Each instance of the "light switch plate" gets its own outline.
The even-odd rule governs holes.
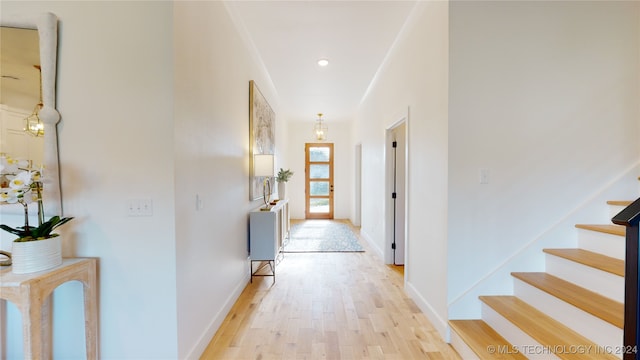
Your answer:
[[[489,176],[490,172],[488,168],[481,168],[480,171],[480,176],[479,178],[480,184],[489,184]]]
[[[126,212],[128,217],[147,216],[153,216],[153,203],[151,199],[130,199],[127,203]]]

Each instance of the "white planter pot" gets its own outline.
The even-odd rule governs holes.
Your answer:
[[[278,197],[281,201],[282,200],[286,199],[286,182],[278,182]]]
[[[13,242],[11,255],[12,259],[12,272],[16,274],[24,274],[46,270],[57,266],[62,263],[61,241],[61,236],[56,236],[48,239],[23,242]]]

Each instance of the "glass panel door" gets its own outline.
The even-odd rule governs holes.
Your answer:
[[[305,147],[306,201],[306,219],[333,219],[333,143],[307,143]]]

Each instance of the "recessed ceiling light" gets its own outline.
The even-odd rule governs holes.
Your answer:
[[[318,60],[317,64],[322,67],[324,67],[328,65],[329,63],[328,59],[322,59]]]

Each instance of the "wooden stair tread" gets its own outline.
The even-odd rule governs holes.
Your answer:
[[[608,206],[609,205],[620,206],[629,206],[634,201],[620,200],[609,200],[611,201],[607,201]]]
[[[486,350],[490,347],[497,348],[513,349],[512,345],[492,328],[482,320],[450,320],[449,323],[451,327],[478,357],[483,360],[488,359],[526,359],[526,357],[520,353],[515,353],[501,354],[498,350],[491,353]]]
[[[625,236],[626,229],[624,226],[616,225],[605,225],[583,224],[576,224],[575,226],[576,228],[590,230],[614,235]]]
[[[513,272],[512,276],[523,281],[564,301],[619,328],[623,329],[624,319],[624,305],[611,299],[544,272]]]
[[[619,259],[603,255],[598,253],[576,248],[572,248],[568,249],[543,249],[543,252],[569,260],[619,276],[624,276],[625,266],[624,260]]]
[[[586,347],[597,348],[596,344],[557,321],[546,315],[535,308],[514,296],[480,296],[480,300],[511,322],[539,343],[546,346],[564,346],[568,347],[577,345]],[[599,354],[592,352],[584,354],[563,354],[559,353],[555,354],[562,359],[619,359],[615,356],[607,354]]]

